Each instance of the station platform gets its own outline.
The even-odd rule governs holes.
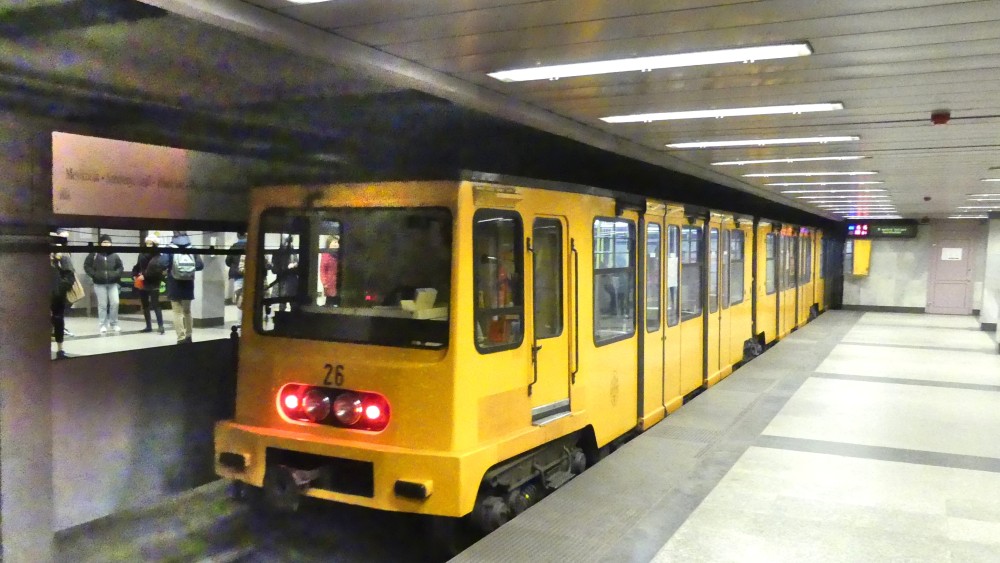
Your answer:
[[[653,561],[1000,561],[1000,357],[990,333],[981,331],[974,317],[828,311],[539,503],[453,559],[460,562]]]

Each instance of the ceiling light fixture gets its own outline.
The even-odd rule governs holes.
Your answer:
[[[808,43],[804,43],[785,44],[651,56],[546,66],[541,66],[488,73],[491,77],[506,82],[514,82],[584,76],[633,71],[648,71],[657,69],[764,60],[812,55],[812,50]]]
[[[811,112],[842,110],[844,107],[842,103],[825,103],[773,106],[722,109],[651,113],[613,116],[599,118],[608,123],[626,123],[692,119],[718,118],[766,115],[789,114],[797,114]]]
[[[989,215],[955,215],[946,217],[949,219],[987,219]]]
[[[715,148],[793,144],[803,144],[818,143],[823,144],[837,142],[841,142],[856,141],[860,140],[860,136],[830,136],[826,137],[775,138],[769,139],[754,139],[719,141],[699,141],[667,144],[666,147],[676,149],[699,148]]]
[[[874,175],[879,173],[875,171],[858,171],[854,172],[799,172],[777,173],[766,173],[744,174],[743,177],[799,177],[822,176],[851,176]]]
[[[780,193],[785,194],[811,194],[834,193],[861,193],[884,192],[887,190],[883,189],[858,189],[854,190],[850,189],[830,189],[828,190],[785,190]]]
[[[1000,197],[1000,193],[980,193],[976,194],[967,194],[970,198],[973,197],[994,197],[992,196]]]
[[[843,196],[831,195],[816,195],[814,196],[796,196],[797,199],[854,199],[861,198],[872,199],[889,198],[889,195],[847,195]]]
[[[774,183],[768,183],[764,185],[769,186],[789,187],[794,186],[814,186],[837,185],[869,185],[882,184],[885,182],[879,181],[846,181],[842,182],[836,181],[830,182],[796,182]]]
[[[845,161],[872,158],[868,156],[860,156],[855,155],[851,156],[810,157],[797,158],[771,159],[732,161],[711,162],[711,165],[718,166],[728,166],[735,165],[739,166],[751,164],[788,163],[826,161]]]
[[[955,209],[962,210],[993,210],[1000,209],[1000,204],[996,205],[988,206],[959,206]]]
[[[1000,178],[985,178],[980,181],[984,182],[1000,182]]]
[[[869,220],[878,219],[902,219],[902,215],[848,215],[843,218],[850,219],[865,219]]]

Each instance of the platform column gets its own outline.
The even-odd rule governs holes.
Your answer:
[[[192,304],[192,314],[194,327],[208,327],[224,325],[225,304],[225,292],[228,271],[225,265],[225,256],[202,255],[204,263],[204,270],[197,275],[195,285],[195,300]],[[192,236],[192,242],[194,247],[205,247],[214,246],[221,249],[223,243],[223,233],[205,232],[199,235]]]
[[[49,317],[49,291],[28,280],[41,280],[42,285],[51,278],[46,254],[0,251],[0,301],[0,451],[0,538],[5,562],[42,562],[53,560],[52,411],[49,336],[51,332]],[[48,243],[46,232],[33,235],[0,235],[0,241],[9,244]]]

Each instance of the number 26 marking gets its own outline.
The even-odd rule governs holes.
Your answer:
[[[325,364],[324,367],[326,374],[323,383],[325,385],[330,385],[343,386],[345,378],[344,373],[344,365],[338,365],[334,366],[331,364]]]

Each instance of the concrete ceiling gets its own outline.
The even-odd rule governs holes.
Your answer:
[[[875,179],[904,217],[946,217],[971,204],[968,193],[1000,193],[1000,184],[980,180],[999,176],[1000,118],[1000,1],[844,0],[836,2],[700,0],[590,2],[581,0],[343,0],[298,5],[284,0],[147,0],[23,1],[0,13],[0,87],[11,100],[17,84],[44,84],[102,91],[104,95],[143,100],[260,127],[286,127],[321,140],[301,150],[336,161],[358,127],[380,128],[389,137],[407,129],[398,122],[415,111],[424,127],[440,119],[441,132],[468,126],[469,115],[487,115],[502,122],[510,121],[826,216],[833,215],[766,183],[834,180],[828,177],[746,178],[743,174],[827,171],[877,171]],[[798,58],[515,83],[498,82],[486,73],[513,68],[794,42],[808,41],[814,54]],[[609,115],[842,101],[844,110],[811,114],[619,124],[606,124],[598,118]],[[665,145],[672,142],[839,135],[860,135],[858,142],[802,146],[669,150]],[[714,166],[715,161],[864,154],[861,161]],[[931,125],[934,110],[950,110],[948,125]],[[646,186],[642,191],[677,195],[677,186]],[[702,190],[701,184],[689,184],[683,190]]]

